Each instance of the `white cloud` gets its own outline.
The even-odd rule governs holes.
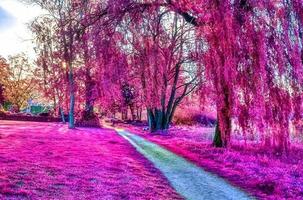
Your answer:
[[[11,24],[4,27],[2,26],[0,30],[0,55],[7,57],[8,55],[12,55],[23,52],[27,54],[32,58],[36,57],[35,56],[33,48],[34,46],[31,41],[32,35],[28,28],[28,24],[36,17],[44,13],[42,9],[36,6],[28,5],[22,3],[17,0],[0,0],[0,7],[10,14],[14,19],[10,21]]]

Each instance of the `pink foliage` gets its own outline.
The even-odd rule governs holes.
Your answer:
[[[51,86],[45,88],[46,93],[58,99],[58,104],[64,104],[68,108],[69,90],[76,89],[76,111],[80,112],[90,99],[105,111],[122,105],[121,86],[126,83],[133,86],[138,94],[136,103],[148,109],[151,116],[163,116],[170,119],[183,98],[197,88],[202,96],[209,96],[216,108],[219,128],[224,146],[229,146],[235,120],[244,134],[252,134],[261,138],[260,142],[282,152],[286,152],[290,145],[289,128],[291,123],[301,119],[303,110],[303,48],[303,29],[302,0],[284,1],[222,0],[218,1],[206,0],[162,0],[158,1],[154,0],[137,1],[133,0],[121,0],[117,1],[79,1],[79,7],[72,9],[66,4],[65,16],[54,28],[54,43],[53,52],[45,52],[43,47],[38,63],[45,68],[50,65],[54,72],[47,79]],[[32,0],[51,7],[51,11],[56,13],[62,10],[53,8],[56,3],[50,1]],[[62,70],[62,60],[74,68],[69,72]],[[74,72],[75,81],[67,80],[66,75]],[[83,77],[86,72],[94,83],[90,88],[88,79]],[[49,88],[58,89],[57,94]],[[77,23],[65,18],[74,18]],[[83,98],[83,92],[90,94]],[[41,32],[41,26],[36,31]],[[54,58],[50,63],[49,57]],[[39,44],[46,41],[38,41]]]
[[[302,112],[302,89],[302,75],[303,70],[301,54],[302,50],[302,2],[296,1],[251,1],[247,0],[227,1],[214,1],[201,0],[191,3],[184,1],[175,4],[177,8],[190,13],[197,17],[197,28],[201,37],[205,38],[209,48],[203,56],[202,61],[205,65],[207,78],[211,81],[211,85],[215,90],[216,96],[214,100],[217,106],[219,125],[223,138],[230,138],[232,119],[239,120],[242,131],[258,135],[264,134],[263,141],[266,145],[270,145],[280,151],[286,150],[289,146],[289,121],[295,113]]]

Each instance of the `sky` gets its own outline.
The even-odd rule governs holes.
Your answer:
[[[28,5],[22,3],[17,0],[0,0],[0,55],[6,58],[10,55],[14,55],[23,52],[29,55],[30,58],[34,59],[35,55],[32,42],[32,34],[28,28],[28,24],[36,17],[43,14],[43,10],[36,6]]]

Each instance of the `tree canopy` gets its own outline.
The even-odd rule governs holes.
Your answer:
[[[36,19],[30,26],[36,37],[38,58],[37,63],[40,68],[42,89],[60,109],[69,109],[70,127],[74,127],[74,115],[84,120],[94,117],[94,107],[100,107],[112,112],[130,107],[134,119],[139,116],[135,112],[143,109],[147,110],[151,131],[168,128],[177,107],[186,96],[194,92],[199,94],[202,98],[209,97],[216,106],[218,119],[215,145],[227,147],[230,143],[231,135],[235,129],[239,129],[246,135],[256,135],[260,142],[282,151],[287,151],[290,141],[290,124],[302,118],[303,54],[302,48],[303,44],[303,0],[254,1],[250,0],[191,0],[141,0],[106,0],[102,1],[86,0],[69,1],[45,0],[25,0],[29,3],[37,4],[50,13]]]

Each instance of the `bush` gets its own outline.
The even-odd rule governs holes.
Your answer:
[[[193,121],[194,121],[202,125],[209,127],[214,127],[216,123],[216,119],[210,116],[203,114],[198,114],[193,116]]]
[[[4,110],[0,110],[0,116],[6,116],[6,112]]]
[[[51,115],[47,112],[42,112],[44,113],[40,113],[39,116],[45,117],[49,117]]]
[[[2,120],[6,120],[21,121],[25,121],[42,122],[59,122],[62,120],[59,118],[48,117],[36,116],[29,116],[25,114],[21,114],[20,113],[16,114],[9,114],[1,115],[0,113],[0,119]]]
[[[174,116],[173,123],[179,125],[193,125],[197,124],[197,122],[193,120],[193,115],[190,113],[186,114],[177,114]]]
[[[98,117],[94,116],[96,117],[86,120],[83,119],[76,121],[75,126],[78,127],[82,127],[95,128],[99,128],[101,127],[100,120],[99,121]]]
[[[173,120],[173,123],[179,125],[200,125],[210,127],[214,127],[216,122],[216,119],[209,114],[207,113],[202,112],[197,109],[191,108],[192,109],[188,108],[184,109],[179,109],[176,113]]]

